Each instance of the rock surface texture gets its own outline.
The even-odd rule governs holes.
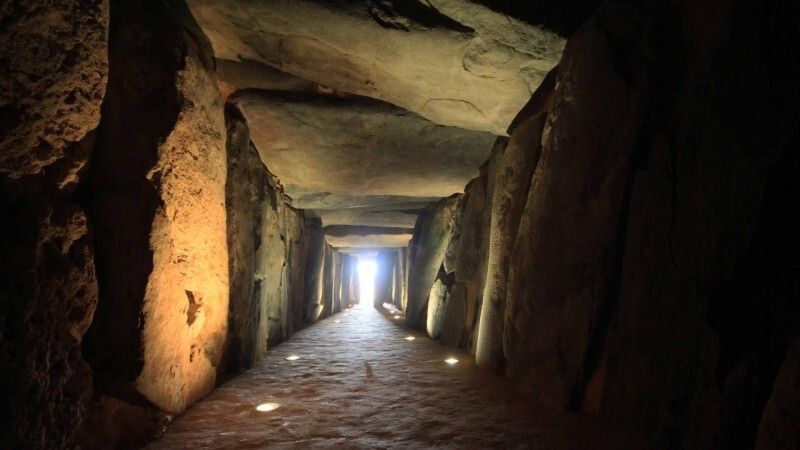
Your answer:
[[[110,398],[135,407],[145,407],[173,416],[213,389],[226,337],[229,291],[225,199],[226,163],[226,133],[223,113],[206,41],[185,10],[132,3],[111,8],[110,76],[89,174],[89,215],[95,229],[94,246],[98,263],[99,303],[85,346],[87,357],[94,371],[96,395]],[[108,429],[81,435],[94,439],[84,445],[115,446],[120,430]],[[100,401],[92,413],[105,416],[110,403]],[[132,421],[131,430],[140,425]]]
[[[322,270],[307,266],[311,258],[316,258],[317,248],[323,244],[319,220],[307,219],[303,213],[290,207],[284,194],[260,159],[255,147],[249,139],[249,129],[238,111],[230,105],[226,112],[227,125],[228,175],[226,186],[227,225],[229,253],[230,301],[226,350],[221,373],[237,373],[250,367],[265,354],[267,349],[288,338],[292,333],[317,319],[313,312],[318,301],[307,291],[314,291],[315,270]]]
[[[792,207],[800,190],[800,65],[800,14],[795,1],[537,0],[351,0],[11,1],[0,10],[0,448],[141,448],[181,415],[165,438],[152,447],[494,447],[593,448],[607,444],[599,423],[625,437],[612,447],[661,449],[796,448],[800,439],[800,217]],[[277,414],[261,414],[253,406],[268,400],[282,403]]]
[[[74,197],[90,155],[108,75],[108,1],[27,2],[6,2],[0,9],[0,180],[0,394],[0,447],[40,449],[65,447],[84,418],[92,390],[91,373],[79,346],[92,319],[97,300],[95,262],[91,248],[90,226],[84,209]]]
[[[340,91],[385,100],[437,123],[468,129],[504,134],[509,123],[547,73],[558,62],[565,41],[555,33],[530,25],[471,1],[341,2],[279,0],[263,3],[242,1],[190,0],[189,5],[213,44],[217,58],[233,61],[256,62]]]
[[[458,192],[476,175],[475,169],[486,161],[495,134],[504,134],[513,117],[557,61],[565,41],[547,25],[531,25],[475,1],[388,1],[374,2],[274,1],[266,3],[191,0],[189,6],[213,45],[221,91],[237,103],[247,118],[262,159],[280,179],[294,207],[313,209],[325,225],[353,225],[411,227],[414,217],[407,211],[387,206],[392,203],[431,202]],[[404,242],[364,238],[354,233],[351,240],[362,240],[366,247],[406,246]],[[347,241],[335,240],[334,247],[355,247]],[[543,12],[543,23],[552,19]]]
[[[514,244],[533,175],[541,152],[541,134],[554,87],[555,69],[535,94],[529,105],[536,105],[532,110],[523,110],[515,120],[515,127],[508,142],[498,142],[491,163],[494,174],[491,203],[491,221],[487,227],[489,238],[486,254],[486,275],[476,344],[476,363],[493,371],[503,367],[503,341],[506,298],[510,258],[517,253]]]

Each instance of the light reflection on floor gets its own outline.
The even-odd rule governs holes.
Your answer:
[[[255,367],[225,384],[173,422],[164,437],[150,446],[154,449],[323,448],[508,448],[575,449],[630,448],[626,445],[612,445],[596,421],[588,417],[550,410],[518,394],[507,379],[488,374],[476,368],[470,355],[441,345],[418,332],[410,331],[370,306],[363,305],[349,309],[350,315],[336,315],[297,333],[289,340],[270,350],[266,358]],[[264,403],[275,403],[281,406],[269,412],[258,412],[255,407]],[[450,356],[460,361],[452,366],[444,362]],[[297,360],[286,361],[292,355],[303,356]]]

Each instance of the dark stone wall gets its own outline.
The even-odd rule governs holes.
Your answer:
[[[456,213],[461,201],[462,195],[454,195],[431,205],[422,212],[417,220],[410,246],[410,262],[408,284],[408,298],[406,312],[406,322],[409,327],[420,329],[425,329],[428,321],[428,306],[431,290],[440,273],[445,271],[442,267],[459,218]]]
[[[789,55],[798,55],[798,9],[789,2],[708,2],[681,5],[658,1],[639,3],[607,1],[572,35],[558,67],[513,122],[508,146],[497,146],[487,167],[486,209],[493,213],[487,241],[472,239],[484,253],[474,257],[476,246],[453,246],[470,233],[467,224],[478,217],[469,212],[476,180],[457,206],[434,205],[419,218],[413,239],[408,321],[446,343],[476,349],[482,366],[503,370],[524,392],[552,406],[600,415],[616,426],[641,430],[651,448],[788,448],[798,442],[796,341],[800,332],[800,246],[796,232],[798,220],[790,206],[798,189],[797,124],[798,65]],[[461,281],[468,264],[454,263],[462,256],[469,260],[486,260],[489,267],[467,277],[486,285],[480,315],[489,319],[471,327],[479,342],[464,342],[469,327],[468,284]]]
[[[226,107],[228,171],[226,191],[227,226],[229,254],[230,296],[226,350],[220,372],[226,378],[247,369],[264,356],[267,349],[290,337],[294,332],[315,321],[314,310],[318,303],[319,285],[318,253],[324,244],[319,219],[307,219],[304,213],[290,207],[277,181],[264,164],[249,137],[248,125],[236,107],[230,104]]]
[[[92,389],[91,372],[79,348],[97,304],[97,286],[90,225],[77,194],[79,183],[85,181],[85,168],[91,154],[108,74],[107,44],[108,1],[6,2],[0,10],[0,184],[0,400],[0,448],[65,448],[85,415]]]
[[[249,129],[236,108],[229,105],[226,109],[227,140],[226,144],[228,167],[226,187],[227,233],[228,240],[230,297],[226,348],[220,367],[222,373],[238,373],[253,365],[257,358],[257,330],[262,320],[260,304],[261,294],[261,280],[255,280],[256,255],[262,244],[262,225],[268,186],[267,173],[249,139]]]

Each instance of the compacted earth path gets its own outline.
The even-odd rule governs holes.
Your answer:
[[[571,449],[630,448],[632,442],[622,443],[625,436],[612,436],[593,418],[549,409],[519,395],[505,378],[488,374],[475,367],[472,356],[441,345],[418,332],[411,332],[400,325],[400,321],[366,306],[358,306],[333,316],[297,333],[289,340],[272,349],[258,365],[221,386],[174,421],[163,437],[149,446],[153,449],[256,448],[504,448]]]

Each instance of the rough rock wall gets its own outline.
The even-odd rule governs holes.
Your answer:
[[[798,441],[796,340],[800,330],[800,247],[797,216],[789,207],[798,188],[797,130],[798,67],[785,56],[798,54],[798,10],[787,1],[773,4],[709,2],[676,7],[660,0],[635,5],[622,1],[608,1],[570,38],[552,87],[542,86],[512,124],[509,147],[496,149],[488,166],[492,240],[482,245],[489,251],[483,313],[488,319],[479,326],[478,360],[487,367],[500,367],[526,391],[547,404],[605,416],[615,425],[643,430],[651,448],[791,447]],[[463,286],[458,283],[465,266],[457,258],[476,247],[453,246],[467,234],[469,192],[458,206],[433,208],[419,217],[412,248],[408,321],[449,345],[464,345]]]
[[[97,299],[95,267],[86,215],[75,197],[77,184],[84,180],[84,170],[92,149],[108,72],[107,47],[108,1],[63,1],[58,3],[29,1],[4,4],[0,13],[0,201],[0,379],[0,448],[60,448],[66,445],[83,418],[91,393],[91,374],[79,347],[94,312]]]
[[[358,258],[350,256],[350,276],[348,282],[348,293],[349,305],[355,305],[360,303],[360,282],[359,273],[357,269]]]
[[[398,304],[406,311],[409,324],[426,329],[429,335],[449,345],[473,349],[486,269],[486,254],[488,247],[492,185],[491,164],[486,164],[481,169],[481,174],[466,187],[464,194],[451,197],[429,207],[418,219],[410,248],[403,251],[407,262],[403,263],[403,258],[398,257],[398,262],[405,267],[406,274],[399,273],[406,287]],[[505,146],[505,139],[500,138],[494,150],[495,154]]]
[[[514,243],[531,184],[532,175],[539,160],[541,134],[554,87],[556,70],[554,68],[534,94],[531,100],[515,119],[509,132],[510,140],[499,140],[492,154],[491,164],[494,176],[490,181],[492,187],[490,232],[486,260],[486,275],[476,343],[476,364],[491,370],[500,371],[503,365],[503,338],[505,327],[506,294],[510,259],[515,250]]]
[[[235,108],[229,105],[225,110],[227,131],[227,155],[228,169],[226,187],[227,230],[229,261],[229,309],[227,339],[220,372],[227,373],[238,373],[253,365],[258,357],[257,345],[258,330],[262,323],[260,303],[261,297],[261,280],[256,280],[255,273],[257,264],[256,255],[262,244],[262,226],[268,184],[266,171],[250,141],[248,127]]]
[[[396,303],[399,308],[404,311],[407,309],[409,293],[409,282],[410,260],[410,246],[402,247],[398,252],[398,262],[400,266],[400,270],[399,274],[400,280],[400,286],[401,290],[399,299],[396,299]]]
[[[329,244],[325,243],[324,248],[324,258],[322,270],[322,285],[321,289],[322,293],[321,300],[322,298],[322,306],[320,318],[328,317],[332,314],[334,303],[333,287],[334,263],[334,249]]]
[[[289,337],[293,333],[296,322],[301,324],[301,319],[293,316],[301,313],[302,305],[304,297],[306,261],[309,243],[306,231],[306,220],[302,212],[290,207],[276,179],[270,175],[268,193],[264,211],[264,218],[262,226],[262,245],[257,256],[258,264],[256,279],[260,281],[263,310],[267,323],[267,335],[264,341],[264,351]]]
[[[660,447],[752,446],[763,410],[791,342],[800,332],[800,259],[797,216],[785,208],[798,190],[798,106],[793,100],[800,92],[800,71],[784,57],[800,52],[800,12],[794,3],[782,2],[767,5],[750,1],[733,3],[727,15],[720,12],[708,18],[704,12],[693,9],[683,12],[683,30],[676,30],[663,16],[652,18],[656,31],[672,29],[671,46],[653,49],[658,58],[648,69],[650,102],[640,129],[641,152],[634,162],[618,296],[609,315],[607,338],[590,376],[586,370],[584,403],[593,404],[592,387],[603,385],[597,403],[602,414],[652,430],[652,445]],[[677,78],[665,68],[686,67],[684,78]],[[663,87],[678,82],[671,96],[664,95]],[[745,94],[756,82],[759,87],[759,96]],[[672,117],[660,117],[659,110],[673,112]]]
[[[408,276],[408,247],[397,248],[394,254],[394,259],[392,267],[392,290],[391,303],[401,310],[405,310],[407,300]]]
[[[341,257],[342,261],[342,265],[340,295],[342,307],[344,309],[348,307],[354,303],[354,299],[352,295],[353,291],[353,275],[356,270],[355,263],[356,263],[356,259],[350,255],[346,254],[342,254]]]
[[[216,88],[209,46],[185,9],[131,2],[111,5],[109,81],[90,167],[86,198],[94,234],[99,292],[98,308],[83,348],[95,374],[95,392],[99,399],[93,414],[103,416],[105,409],[122,405],[148,408],[168,414],[177,414],[213,388],[225,338],[228,310],[228,273],[225,200],[226,162],[223,108]],[[118,425],[122,434],[138,424]],[[116,431],[104,428],[112,440]],[[114,445],[114,441],[95,445]]]
[[[228,126],[228,169],[227,198],[230,287],[230,309],[225,361],[222,372],[237,373],[250,367],[265,354],[266,350],[286,339],[295,331],[314,321],[313,306],[309,309],[307,290],[316,288],[307,272],[316,273],[311,258],[316,258],[315,251],[323,242],[319,221],[306,218],[304,213],[290,207],[281,187],[263,163],[249,136],[249,128],[236,106],[230,105],[225,109]]]
[[[415,226],[413,238],[410,244],[410,265],[408,283],[408,298],[406,312],[406,321],[408,326],[419,329],[425,329],[428,321],[428,303],[432,288],[442,268],[455,228],[455,221],[459,218],[456,213],[461,201],[462,195],[454,195],[429,206],[419,217]]]
[[[597,311],[603,307],[609,295],[614,268],[618,264],[616,238],[631,153],[634,143],[643,94],[619,79],[612,58],[597,59],[595,55],[606,55],[611,51],[605,39],[583,38],[590,32],[601,35],[590,26],[585,26],[570,40],[559,67],[557,92],[543,134],[541,154],[532,182],[514,246],[515,251],[510,264],[504,349],[507,360],[506,372],[526,389],[536,393],[541,401],[559,407],[568,407],[597,319]]]
[[[579,409],[605,416],[614,423],[646,430],[652,448],[709,448],[753,445],[764,406],[774,389],[792,390],[777,375],[792,342],[800,329],[797,282],[798,244],[793,227],[798,221],[783,207],[796,187],[797,153],[788,149],[796,144],[797,106],[787,99],[797,95],[797,67],[789,67],[782,54],[797,54],[797,11],[787,3],[766,6],[744,1],[730,6],[673,8],[659,1],[638,6],[608,1],[569,41],[560,65],[554,97],[541,138],[542,147],[511,258],[504,342],[507,374],[541,400],[558,407]],[[775,445],[769,426],[782,427],[790,413],[774,414],[771,408],[764,415],[760,445]],[[746,94],[755,82],[760,86],[759,95]]]
[[[461,215],[457,233],[455,233],[450,246],[455,255],[454,261],[449,269],[453,274],[443,317],[441,340],[444,344],[467,348],[474,352],[475,335],[478,323],[478,315],[482,304],[483,290],[486,276],[492,194],[494,187],[494,164],[490,162],[481,167],[480,176],[467,185],[462,202],[462,207],[458,210]],[[500,138],[493,151],[505,145],[505,139]]]
[[[334,251],[332,262],[333,263],[332,270],[332,286],[331,286],[333,298],[333,308],[332,313],[334,314],[342,311],[342,293],[341,289],[342,283],[342,270],[343,256],[339,251]]]
[[[323,286],[324,277],[323,275],[326,243],[320,220],[309,220],[307,229],[309,242],[309,246],[307,254],[305,276],[305,290],[304,294],[305,302],[305,322],[308,323],[315,321],[321,317],[323,312]]]

